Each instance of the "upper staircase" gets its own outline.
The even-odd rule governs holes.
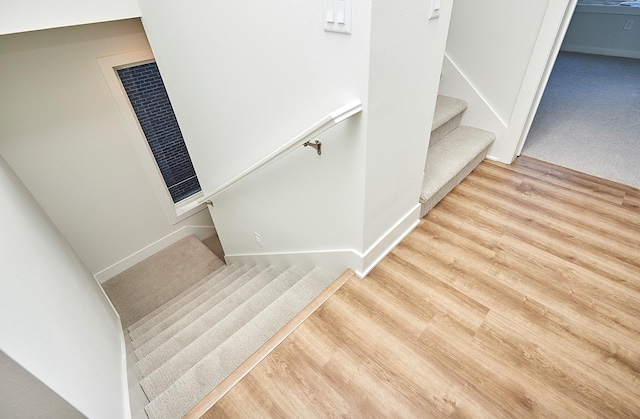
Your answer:
[[[490,132],[475,128],[460,125],[462,114],[468,106],[464,100],[438,95],[425,167],[425,172],[422,190],[420,198],[421,208],[420,218],[424,216],[430,210],[477,166],[486,156],[488,150],[495,140],[495,135]]]

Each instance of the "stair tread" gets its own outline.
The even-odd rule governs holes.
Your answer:
[[[185,304],[200,293],[200,288],[213,286],[217,282],[222,280],[229,273],[238,269],[242,265],[223,265],[223,266],[174,298],[161,306],[155,310],[135,325],[128,328],[129,335],[133,339],[143,334],[157,323],[159,318],[166,315],[167,310],[175,309]]]
[[[432,132],[462,112],[467,109],[468,103],[464,100],[446,96],[438,95],[437,97],[435,110],[431,130]]]
[[[248,282],[214,306],[198,315],[197,311],[192,312],[140,348],[134,352],[140,361],[136,365],[144,377],[148,375],[184,348],[217,324],[228,314],[232,312],[262,290],[284,271],[274,266],[269,266],[256,275]]]
[[[136,329],[154,317],[167,308],[179,302],[183,298],[188,295],[194,290],[198,288],[208,281],[216,276],[227,268],[227,265],[223,265],[205,277],[163,304],[131,325],[126,329],[130,332]]]
[[[199,336],[186,346],[170,359],[156,369],[146,377],[139,382],[150,400],[156,397],[209,353],[213,351],[228,338],[233,335],[289,290],[293,286],[301,280],[306,274],[294,267],[288,269],[244,303],[234,310],[208,330],[203,333],[198,332]]]
[[[486,149],[495,139],[495,134],[476,128],[464,126],[460,126],[429,149],[425,166],[425,174],[422,191],[420,198],[420,202],[424,202],[432,196],[450,180],[456,176],[460,170]]]
[[[212,279],[188,296],[184,298],[182,302],[164,311],[142,327],[135,330],[135,332],[130,332],[133,346],[137,348],[171,325],[182,316],[194,308],[205,302],[223,290],[245,274],[251,268],[244,266],[232,265],[226,269],[215,278]]]
[[[227,376],[239,366],[328,286],[333,281],[333,277],[316,268],[298,281],[257,316],[252,319],[215,349],[194,365],[147,405],[145,409],[150,419],[165,417],[181,417],[186,413]]]

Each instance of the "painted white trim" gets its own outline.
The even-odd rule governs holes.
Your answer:
[[[127,378],[129,383],[128,392],[130,407],[129,405],[130,414],[132,419],[148,419],[148,418],[143,408],[150,402],[140,386],[140,382],[143,377],[141,375],[136,365],[138,360],[134,353],[135,348],[133,346],[125,328],[123,326],[122,334],[125,347],[126,357]]]
[[[128,256],[99,272],[94,275],[98,282],[103,283],[109,279],[151,256],[163,249],[192,234],[201,240],[208,237],[216,232],[215,227],[211,226],[185,226],[145,247],[142,249]]]
[[[130,403],[129,380],[128,374],[127,355],[126,343],[124,335],[120,334],[121,361],[122,383],[123,398],[124,406],[123,419],[131,419]],[[122,325],[120,316],[115,307],[103,288],[100,284],[101,282],[94,275],[94,278],[98,283],[99,288],[103,294],[104,298],[109,304],[118,322]]]
[[[131,407],[129,385],[128,369],[127,356],[127,352],[124,334],[122,332],[120,335],[121,357],[121,366],[123,381],[122,389],[123,393],[124,406],[123,419],[131,419]]]
[[[348,268],[353,269],[358,277],[363,278],[413,230],[419,223],[420,204],[417,204],[363,253],[353,249],[330,249],[273,253],[235,254],[225,255],[226,264],[235,263],[253,265],[274,265],[284,269],[293,265],[309,270],[318,266],[336,277],[340,275]]]
[[[563,51],[590,54],[610,56],[617,57],[622,57],[636,59],[640,59],[640,51],[636,50],[627,50],[610,48],[606,48],[590,46],[579,45],[563,44],[561,50]]]
[[[488,157],[498,160],[493,155],[499,147],[507,129],[507,124],[498,114],[488,101],[475,87],[456,63],[451,59],[449,55],[445,52],[443,64],[441,83],[439,89],[439,94],[454,97],[461,98],[468,102],[469,106],[462,115],[461,124],[477,127],[492,132],[496,135],[496,140],[488,152]]]
[[[123,119],[137,154],[165,214],[172,226],[203,210],[207,207],[197,202],[202,196],[201,192],[174,205],[171,195],[168,191],[161,173],[154,158],[151,150],[126,93],[117,74],[116,69],[153,62],[155,59],[150,49],[144,49],[122,54],[97,58],[97,63],[100,69]]]
[[[355,270],[358,277],[363,278],[386,256],[420,223],[420,213],[421,205],[419,203],[400,219],[361,255],[362,261],[362,268],[359,270]]]
[[[520,153],[530,129],[552,69],[578,0],[562,0],[560,1],[549,1],[531,57],[512,114],[504,140],[509,147],[498,159],[505,163],[511,163]]]
[[[176,221],[172,224],[174,225],[183,220],[197,213],[206,209],[206,205],[198,203],[203,195],[202,191],[197,193],[179,202],[174,205],[174,209],[177,216]]]
[[[350,249],[334,249],[332,250],[300,251],[293,252],[250,254],[239,254],[225,255],[225,260],[228,265],[234,263],[252,265],[273,265],[285,269],[291,266],[296,266],[302,269],[310,270],[318,266],[330,274],[336,277],[343,273],[349,267],[361,265],[361,256],[357,251]]]
[[[499,115],[484,96],[477,90],[457,64],[453,61],[449,55],[445,52],[443,70],[443,75],[446,73],[448,77],[442,79],[444,79],[440,86],[439,93],[447,95],[449,94],[447,92],[458,89],[465,91],[469,92],[459,97],[463,97],[465,101],[480,102],[486,109],[502,126],[506,127],[506,123]],[[451,73],[451,71],[445,71],[445,66],[451,66],[455,73]],[[449,77],[455,77],[457,80],[450,80]]]

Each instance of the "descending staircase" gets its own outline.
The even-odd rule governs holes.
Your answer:
[[[142,376],[140,385],[150,402],[144,409],[149,418],[178,418],[183,416],[301,311],[333,281],[333,277],[317,268],[307,273],[295,267],[283,270],[274,266],[223,265],[206,277],[127,328],[137,361],[136,366]],[[464,101],[444,96],[438,96],[425,168],[425,176],[420,200],[422,217],[432,208],[483,160],[495,138],[494,134],[475,128],[460,126],[461,117],[468,104]]]
[[[317,268],[307,273],[293,266],[285,271],[273,266],[255,267],[236,265],[225,265],[129,327],[128,332],[135,350],[137,366],[143,377],[140,384],[150,401],[145,410],[149,418],[178,418],[183,416],[308,304],[333,281],[333,277]]]
[[[477,166],[486,156],[488,150],[496,138],[493,133],[470,127],[460,125],[462,114],[467,109],[467,103],[462,100],[445,96],[438,96],[435,110],[425,168],[425,173],[422,191],[420,196],[421,210],[420,217],[422,217],[430,210]]]

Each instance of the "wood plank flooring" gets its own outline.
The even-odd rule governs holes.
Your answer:
[[[205,414],[204,418],[307,417],[518,417],[640,417],[640,191],[521,156],[512,166],[486,161],[435,207],[412,233],[364,279],[351,278],[274,351]]]

